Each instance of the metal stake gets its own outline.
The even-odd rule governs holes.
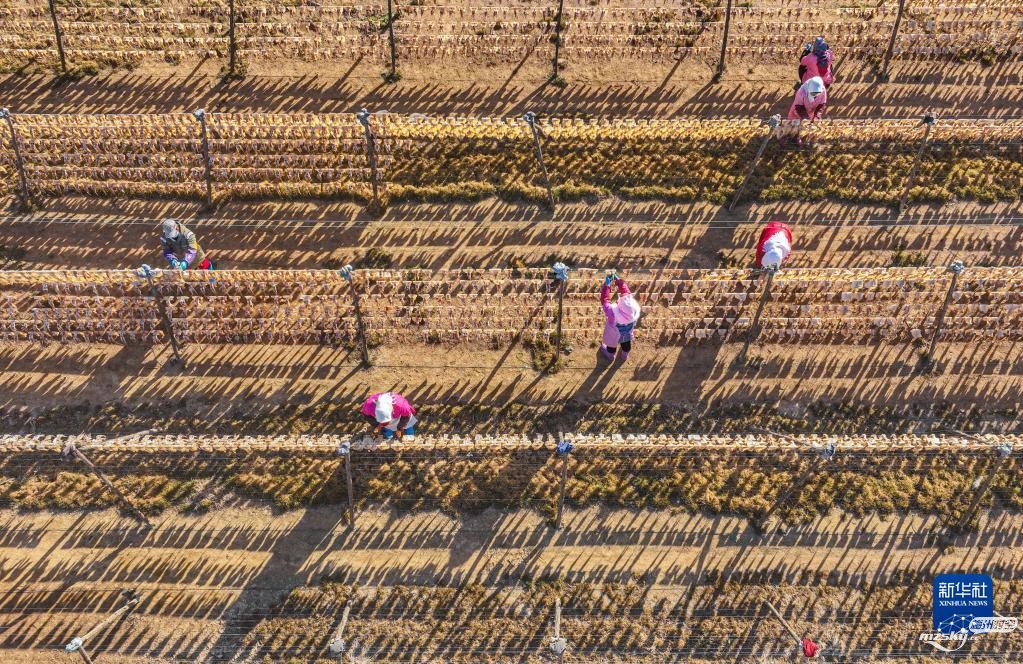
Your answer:
[[[770,297],[773,282],[773,278],[778,269],[778,266],[768,266],[763,269],[767,274],[767,280],[751,325],[747,333],[744,345],[737,359],[738,364],[745,363],[750,345],[758,337],[760,330],[760,318],[765,305]]]
[[[891,37],[883,57],[881,68],[878,73],[879,80],[883,82],[888,82],[889,78],[889,63],[897,37],[905,6],[905,0],[899,0],[897,14]]]
[[[722,42],[720,52],[719,61],[714,79],[718,80],[725,70],[726,52],[730,28],[730,22],[733,4],[732,0],[727,0],[725,17],[724,18],[724,29]]]
[[[935,123],[935,117],[928,113],[921,119],[921,124],[925,126],[925,130],[917,151],[915,155],[914,161],[898,203],[898,215],[902,215],[909,192],[915,181],[916,176],[918,172],[922,158],[928,145],[930,133],[932,128]]]
[[[956,260],[949,265],[948,270],[952,275],[946,296],[935,320],[935,327],[925,359],[928,365],[934,364],[934,353],[938,339],[942,329],[947,310],[952,300],[954,292],[956,288],[959,276],[966,268],[962,261]]]
[[[229,0],[229,66],[228,68],[229,76],[234,77],[236,72],[236,52],[237,50],[235,32],[235,0]]]
[[[371,172],[371,181],[373,202],[372,203],[374,210],[380,210],[380,204],[378,192],[378,178],[375,137],[369,121],[370,112],[364,108],[356,114],[358,121],[363,125],[366,140],[367,152],[367,157]]]
[[[353,277],[354,269],[350,264],[343,267],[340,271],[341,276],[348,282],[350,293],[352,297],[354,310],[356,321],[356,331],[363,365],[367,367],[370,366],[370,360],[364,322],[362,315],[359,294],[354,282]]]
[[[337,452],[339,456],[343,457],[346,479],[349,520],[349,528],[354,530],[355,524],[355,516],[354,493],[351,462],[351,445],[348,441],[340,444]]]
[[[561,37],[561,32],[563,20],[563,10],[564,0],[558,0],[558,7],[555,19],[554,54],[552,61],[552,72],[550,78],[551,82],[555,80],[560,76],[560,59]]]
[[[555,202],[549,177],[546,167],[542,147],[540,140],[542,132],[536,124],[536,115],[532,112],[528,112],[522,117],[530,128],[534,142],[535,154],[538,160],[543,176],[548,198],[548,203],[552,211],[555,209]]]
[[[131,591],[122,591],[121,595],[129,598],[126,604],[85,633],[72,639],[65,647],[65,651],[69,653],[79,652],[82,656],[83,660],[88,664],[92,664],[91,657],[84,650],[84,646],[85,642],[90,640],[100,633],[107,626],[121,617],[138,604],[139,600],[135,593]]]
[[[387,0],[387,14],[388,36],[390,52],[390,67],[389,82],[393,82],[397,80],[396,62],[396,49],[394,31],[394,20],[392,8],[392,0]]]
[[[64,446],[62,450],[62,455],[65,459],[73,457],[86,465],[118,499],[129,511],[151,529],[155,528],[154,524],[136,507],[125,496],[99,468],[85,456],[83,452],[77,448],[76,444],[73,440],[69,440]]]
[[[61,71],[65,75],[68,71],[63,41],[63,33],[58,18],[55,4],[55,0],[48,0],[49,8],[54,30],[56,46],[60,63]]]
[[[156,302],[163,326],[173,352],[175,360],[180,363],[181,367],[185,368],[185,362],[182,356],[175,336],[171,319],[169,315],[164,301],[154,281],[154,272],[149,266],[144,264],[138,272],[147,279],[150,290],[150,294]]]
[[[569,458],[569,456],[574,447],[570,442],[562,439],[558,444],[556,450],[556,455],[562,459],[560,479],[559,494],[555,523],[555,529],[561,529],[567,482]]]
[[[201,130],[201,151],[203,158],[205,173],[206,189],[205,206],[208,210],[212,208],[212,159],[210,155],[209,144],[207,120],[207,113],[201,108],[196,110],[191,114],[200,122]]]
[[[558,283],[558,308],[556,324],[555,343],[555,353],[552,365],[556,367],[560,359],[562,353],[563,339],[563,304],[565,293],[567,289],[568,273],[569,269],[564,263],[558,262],[553,265],[552,269],[555,275],[555,279]]]
[[[733,210],[746,186],[754,173],[757,166],[770,140],[774,137],[775,132],[781,121],[780,115],[773,115],[764,122],[770,130],[763,140],[744,178],[740,184],[727,208],[730,213]]]
[[[19,176],[19,194],[23,207],[27,208],[30,207],[31,201],[27,178],[20,148],[20,144],[13,121],[13,116],[7,107],[0,110],[0,117],[6,121],[9,129],[11,146],[14,153]]]

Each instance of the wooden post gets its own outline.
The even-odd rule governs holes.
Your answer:
[[[80,646],[77,652],[78,652],[85,664],[94,664],[94,663],[88,652],[86,650],[84,646]]]
[[[889,65],[895,42],[897,37],[905,6],[905,0],[899,0],[897,14],[892,33],[882,61],[881,67],[878,73],[878,77],[881,82],[888,82],[889,78]]]
[[[61,73],[66,75],[68,71],[63,41],[63,33],[58,18],[55,4],[55,0],[49,0],[48,4],[54,31],[56,47],[60,64]]]
[[[346,480],[348,509],[349,519],[348,525],[349,529],[354,529],[355,525],[355,517],[354,492],[351,461],[351,444],[348,442],[344,442],[339,445],[338,451],[338,455],[343,457]]]
[[[554,53],[552,61],[552,71],[549,79],[551,82],[560,80],[560,60],[561,38],[563,19],[563,10],[564,0],[558,0],[558,7],[555,19],[554,47]]]
[[[771,602],[765,600],[765,603],[778,620],[781,622],[784,627],[796,642],[798,647],[802,645],[802,639],[781,615]]]
[[[554,617],[553,636],[549,645],[550,650],[558,657],[559,661],[563,661],[564,655],[567,649],[567,639],[561,636],[561,598],[559,594],[556,598],[554,610]]]
[[[356,114],[358,121],[363,125],[366,142],[367,158],[371,173],[372,201],[372,206],[374,211],[380,211],[381,207],[379,198],[378,185],[377,157],[376,152],[375,136],[369,120],[370,112],[364,108]]]
[[[141,521],[150,529],[155,528],[154,524],[136,507],[127,498],[97,466],[86,457],[82,451],[77,448],[77,446],[73,440],[69,440],[64,446],[62,450],[62,456],[65,458],[75,458],[87,466],[129,511]]]
[[[737,363],[744,364],[746,361],[748,350],[752,342],[759,336],[760,318],[766,302],[769,300],[774,276],[778,269],[778,266],[769,266],[763,269],[767,274],[767,280],[751,325],[747,333],[745,343],[737,359]]]
[[[352,298],[356,322],[356,332],[362,360],[363,366],[368,367],[371,365],[365,328],[361,310],[360,297],[353,278],[354,268],[350,265],[346,265],[340,271],[341,276],[348,282],[350,294]]]
[[[808,484],[834,457],[837,451],[837,447],[834,443],[830,443],[817,449],[818,458],[809,470],[805,471],[800,470],[800,474],[775,500],[768,510],[760,517],[754,521],[753,525],[757,531],[763,533],[767,522],[775,511],[787,502],[789,498]],[[787,438],[786,436],[765,430],[769,434]]]
[[[235,9],[235,0],[229,0],[229,60],[228,73],[230,78],[236,76],[236,57],[237,49],[235,31],[236,18]]]
[[[19,175],[19,197],[23,207],[27,209],[31,207],[31,199],[24,163],[16,130],[13,121],[13,116],[7,107],[0,110],[0,117],[6,121],[9,129],[11,146],[15,156],[15,160]]]
[[[212,210],[212,160],[210,155],[207,118],[206,112],[200,108],[193,112],[193,116],[200,122],[201,132],[201,145],[200,147],[203,158],[205,173],[206,194],[205,199],[205,207]]]
[[[163,327],[173,352],[175,361],[179,362],[182,368],[185,368],[186,364],[182,356],[175,336],[171,319],[167,311],[166,306],[158,289],[153,278],[154,274],[151,268],[147,265],[143,265],[139,273],[146,278],[148,282],[151,297],[153,297],[157,305]]]
[[[563,342],[563,304],[565,293],[567,289],[568,274],[569,268],[563,263],[557,262],[552,267],[558,286],[558,307],[556,324],[555,343],[555,352],[552,366],[556,367],[559,363],[562,352]]]
[[[921,162],[929,141],[930,132],[935,122],[935,117],[928,113],[922,119],[921,124],[925,125],[925,130],[917,151],[915,155],[914,161],[898,203],[898,214],[900,215],[904,212],[905,205],[909,192],[915,181]]]
[[[1011,443],[1005,443],[996,447],[995,451],[1000,458],[991,471],[977,490],[970,504],[955,525],[947,531],[941,541],[946,545],[951,543],[955,536],[961,534],[969,523],[983,498],[988,492],[990,487],[998,473],[1008,460],[1013,450]]]
[[[733,4],[732,0],[727,0],[724,21],[724,26],[722,42],[720,52],[719,61],[716,72],[714,76],[715,81],[719,80],[725,70],[726,54],[730,28],[730,22]]]
[[[744,178],[735,192],[731,201],[727,208],[730,213],[733,210],[746,186],[754,173],[757,166],[770,140],[774,137],[775,132],[781,121],[780,115],[773,115],[764,122],[769,128],[769,132],[764,138]]]
[[[343,654],[346,648],[346,643],[344,639],[344,633],[349,619],[351,607],[352,599],[349,599],[345,605],[340,623],[338,627],[335,631],[328,645],[328,650],[332,655],[337,656]]]
[[[390,54],[390,71],[386,78],[387,82],[396,82],[399,77],[396,68],[396,49],[394,31],[394,18],[392,6],[392,0],[387,0],[387,19],[388,35]]]
[[[530,128],[533,137],[535,154],[538,160],[542,173],[547,193],[549,207],[553,211],[555,207],[555,200],[553,194],[548,172],[546,168],[542,147],[540,140],[542,133],[536,123],[536,115],[532,112],[528,112],[522,117]]]
[[[956,288],[959,276],[966,269],[963,261],[955,260],[949,265],[948,270],[952,275],[946,295],[941,308],[936,316],[935,325],[931,341],[925,359],[926,364],[929,366],[934,364],[934,354],[939,336],[942,330],[947,310],[953,298],[953,295]]]
[[[83,660],[88,664],[92,663],[90,656],[84,650],[85,643],[95,637],[110,624],[120,618],[138,604],[138,597],[132,592],[122,591],[122,595],[128,598],[127,603],[84,634],[73,638],[65,647],[65,652],[71,653],[78,652],[82,655]]]
[[[555,529],[561,529],[567,482],[569,460],[569,456],[574,446],[568,441],[561,439],[556,448],[556,455],[562,459],[560,476],[559,493],[555,522]]]

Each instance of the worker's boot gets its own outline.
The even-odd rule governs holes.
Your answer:
[[[611,353],[604,344],[600,344],[600,353],[603,358],[609,362],[613,362],[615,358],[614,353]]]
[[[628,360],[629,355],[629,351],[625,351],[623,350],[620,354],[620,359],[623,363]]]

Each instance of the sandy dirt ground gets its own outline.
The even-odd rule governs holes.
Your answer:
[[[267,609],[295,586],[316,585],[323,579],[359,584],[362,593],[397,584],[458,585],[474,582],[493,587],[520,578],[560,577],[572,582],[600,583],[644,579],[651,606],[662,598],[677,596],[710,576],[778,575],[786,581],[772,594],[784,611],[788,609],[806,583],[807,570],[831,572],[865,593],[917,570],[925,575],[944,570],[1000,569],[1000,579],[1018,575],[1021,517],[998,512],[986,513],[982,531],[942,554],[921,538],[938,527],[928,518],[905,516],[852,518],[838,513],[798,528],[771,529],[761,537],[741,518],[676,515],[669,512],[595,509],[566,513],[563,530],[555,531],[536,513],[490,511],[458,519],[432,512],[404,516],[379,507],[360,513],[356,530],[348,530],[336,506],[275,513],[266,508],[242,507],[195,515],[167,514],[156,519],[157,528],[149,533],[112,511],[89,513],[0,513],[0,557],[0,650],[5,662],[45,661],[41,652],[54,650],[122,604],[117,592],[129,588],[141,594],[138,609],[103,638],[98,648],[106,662],[145,660],[116,658],[166,657],[173,660],[212,661],[235,651],[245,633],[267,614]],[[741,599],[726,596],[718,599],[723,606]],[[826,620],[809,628],[823,631]]]
[[[456,60],[431,65],[401,63],[402,80],[390,85],[381,81],[382,64],[368,61],[327,64],[285,62],[251,63],[249,77],[222,84],[217,75],[221,61],[183,63],[179,66],[149,66],[130,72],[113,72],[62,84],[45,75],[13,74],[0,78],[0,94],[13,112],[57,112],[122,113],[185,112],[201,107],[209,111],[353,112],[362,107],[405,113],[495,115],[517,115],[529,110],[542,114],[612,116],[690,116],[713,117],[760,116],[786,112],[791,101],[796,74],[794,66],[770,65],[744,59],[731,64],[718,84],[712,81],[715,64],[696,62],[655,62],[618,59],[596,63],[567,63],[562,74],[568,85],[561,89],[545,82],[550,70],[548,55],[538,53],[515,64],[489,67]],[[929,111],[944,117],[1014,117],[1023,101],[1023,63],[1001,63],[987,68],[976,63],[926,62],[894,62],[889,83],[880,83],[869,63],[852,60],[839,64],[828,107],[833,117],[915,117]]]
[[[269,417],[284,406],[353,412],[368,393],[393,389],[408,395],[423,410],[424,425],[446,433],[453,425],[480,431],[510,431],[603,425],[585,421],[586,411],[607,404],[683,406],[696,416],[710,409],[760,405],[802,418],[816,402],[852,404],[899,411],[922,426],[932,422],[931,408],[947,404],[967,418],[970,406],[1005,412],[1006,422],[988,422],[994,431],[1011,424],[1019,405],[1019,382],[1023,364],[1020,345],[1007,342],[984,344],[938,344],[939,374],[920,373],[918,348],[906,346],[754,346],[750,353],[762,361],[758,369],[740,369],[734,364],[742,344],[704,345],[657,349],[644,347],[641,335],[628,364],[608,366],[598,361],[595,348],[579,347],[570,355],[568,367],[549,377],[532,370],[528,352],[518,344],[498,350],[440,346],[380,347],[372,350],[373,368],[360,369],[356,355],[345,350],[306,346],[185,347],[187,370],[169,366],[169,348],[94,346],[9,346],[0,348],[0,405],[13,414],[7,426],[18,430],[30,416],[51,407],[89,408],[110,402],[147,409],[148,424],[209,430],[232,418]],[[457,406],[526,407],[541,413],[553,410],[558,417],[550,421],[503,419],[498,411],[487,421],[447,423],[439,416]],[[313,432],[333,432],[337,419],[290,422],[284,410],[277,425]],[[631,427],[650,427],[664,422],[631,423]],[[85,426],[71,417],[64,426]]]
[[[710,205],[670,205],[609,200],[560,206],[553,215],[536,207],[493,201],[462,205],[395,205],[380,219],[371,219],[360,206],[311,201],[307,203],[232,203],[212,214],[200,214],[196,203],[151,201],[106,201],[79,198],[56,201],[44,211],[29,215],[13,214],[0,218],[4,249],[0,256],[0,267],[8,269],[111,268],[161,263],[157,227],[164,216],[180,219],[196,232],[202,245],[225,269],[312,268],[335,266],[361,258],[369,248],[377,248],[393,260],[393,266],[423,268],[506,267],[520,261],[537,266],[558,258],[575,267],[711,267],[749,264],[759,232],[768,219],[787,221],[795,231],[795,248],[789,266],[858,267],[891,265],[897,251],[932,265],[945,265],[957,257],[970,265],[1017,265],[1023,242],[1019,204],[914,206],[899,218],[886,208],[822,204],[776,204],[737,209],[732,213]]]

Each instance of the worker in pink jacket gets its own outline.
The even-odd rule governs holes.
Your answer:
[[[382,434],[387,439],[394,437],[400,439],[405,435],[415,435],[414,427],[417,422],[416,411],[406,398],[397,393],[389,392],[384,392],[371,395],[363,404],[361,412],[374,427],[374,434]]]
[[[832,64],[834,54],[825,41],[823,37],[817,37],[812,44],[807,44],[800,62],[799,71],[800,84],[805,83],[811,78],[820,77],[824,84],[825,88],[829,88],[833,81]]]
[[[772,265],[775,269],[780,268],[791,252],[793,238],[790,227],[782,222],[772,221],[763,228],[757,244],[755,256],[756,268],[765,269]]]
[[[819,75],[806,80],[797,91],[788,113],[788,120],[806,120],[813,121],[819,119],[824,113],[827,101],[827,92],[824,82]]]
[[[600,293],[601,306],[606,318],[600,349],[601,356],[609,362],[614,362],[619,344],[622,350],[621,361],[626,361],[632,348],[633,334],[641,312],[640,306],[624,281],[613,272],[606,277]],[[610,293],[612,283],[617,284],[619,295],[617,301],[612,305]]]
[[[820,119],[825,110],[827,99],[827,93],[822,79],[818,76],[809,79],[800,86],[791,105],[787,116],[790,123],[778,128],[777,138],[784,145],[793,135],[798,146],[803,142],[799,136],[800,126],[803,122],[812,122]]]

